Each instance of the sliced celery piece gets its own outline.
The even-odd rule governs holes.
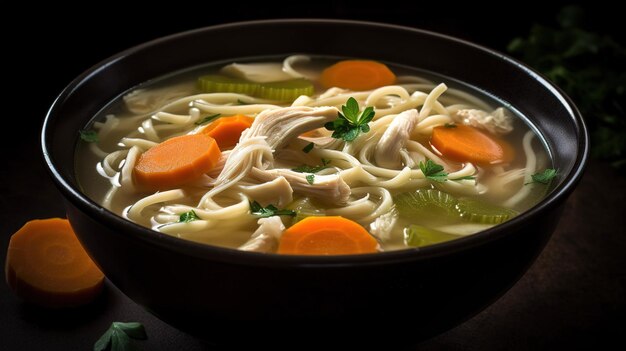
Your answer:
[[[311,96],[314,92],[314,86],[309,80],[303,79],[295,79],[276,82],[260,83],[252,82],[239,78],[217,75],[206,75],[198,78],[198,87],[201,91],[206,93],[225,92],[237,93],[242,94],[259,97],[265,99],[277,101],[292,101],[302,95]]]
[[[473,199],[460,199],[455,207],[462,218],[471,222],[485,224],[499,224],[517,215],[517,211],[499,206],[489,204],[479,200]]]
[[[314,92],[313,84],[309,80],[303,79],[293,79],[284,81],[265,83],[260,84],[257,96],[266,99],[280,101],[292,101],[302,95],[311,96]]]
[[[250,82],[243,79],[217,75],[205,75],[198,78],[198,87],[201,91],[206,93],[223,92],[237,93],[254,96],[258,94],[260,84],[258,83]]]
[[[401,217],[412,219],[427,216],[429,217],[458,218],[458,214],[455,209],[458,200],[452,196],[436,189],[420,189],[418,190],[399,194],[394,197],[394,201]]]
[[[409,246],[416,247],[421,247],[425,246],[439,243],[456,239],[462,237],[456,235],[433,229],[418,225],[411,225],[404,229],[405,244]]]

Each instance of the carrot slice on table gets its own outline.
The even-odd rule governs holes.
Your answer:
[[[321,84],[326,88],[336,87],[353,90],[368,90],[395,83],[396,79],[395,75],[386,65],[376,61],[358,60],[345,60],[337,63],[325,69],[322,73],[320,80]]]
[[[452,128],[444,127],[439,127],[433,128],[431,140],[431,145],[435,148],[445,157],[457,162],[471,162],[483,165],[498,164],[498,163],[509,162],[513,159],[514,153],[511,146],[504,141],[488,135],[473,127],[462,125],[456,125]]]
[[[138,159],[134,167],[134,180],[142,188],[159,190],[176,187],[194,180],[211,170],[217,163],[221,154],[217,141],[208,135],[200,133],[200,134],[178,136],[165,141],[143,153]]]
[[[237,144],[243,131],[251,126],[255,118],[243,115],[235,115],[228,117],[223,117],[216,120],[203,129],[201,133],[208,135],[214,138],[218,144],[221,150],[222,149],[233,147]]]
[[[25,300],[42,306],[54,308],[73,307],[85,304],[93,300],[102,289],[104,276],[87,254],[80,244],[67,220],[58,218],[45,219],[29,221],[11,237],[8,249],[5,270],[8,285],[16,294]]]
[[[312,216],[299,221],[284,232],[279,245],[278,253],[283,254],[310,255],[336,255],[370,253],[377,252],[378,244],[376,240],[361,226],[357,223],[348,219],[338,216],[332,216],[318,217]]]

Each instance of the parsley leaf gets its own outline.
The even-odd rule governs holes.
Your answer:
[[[144,327],[141,323],[133,322],[124,323],[122,322],[113,322],[107,331],[98,339],[94,345],[94,351],[101,351],[108,350],[112,351],[133,350],[137,350],[137,348],[134,344],[131,339],[143,340],[147,339],[147,336]]]
[[[330,160],[325,160],[327,159],[322,158],[322,165],[315,166],[303,165],[296,167],[291,170],[297,172],[302,173],[316,173],[324,169],[328,168],[327,164],[330,164]]]
[[[314,184],[315,175],[313,174],[308,174],[310,175],[306,175],[306,179],[309,184],[312,185]]]
[[[308,144],[301,150],[305,153],[309,153],[314,147],[314,142],[313,144],[312,142]]]
[[[430,159],[427,159],[425,163],[423,162],[419,162],[419,167],[427,179],[437,182],[441,183],[449,180],[453,181],[468,180],[474,180],[477,178],[474,176],[464,176],[457,178],[452,179],[448,179],[448,173],[444,171],[444,167],[436,163]]]
[[[296,215],[296,211],[285,209],[279,209],[272,205],[271,204],[266,207],[261,206],[257,201],[252,201],[254,202],[250,202],[250,210],[252,214],[260,218],[265,218],[273,216],[279,216],[283,215],[292,216],[292,217]]]
[[[178,222],[187,223],[200,219],[195,212],[195,211],[192,210],[181,214]]]
[[[195,122],[195,125],[202,125],[210,122],[216,119],[222,115],[218,113],[216,114],[210,115],[206,117],[199,121]]]
[[[458,126],[454,123],[445,123],[444,126],[446,128],[455,128]]]
[[[532,181],[525,184],[525,185],[534,183],[549,184],[552,179],[556,177],[557,173],[557,170],[551,168],[547,168],[542,172],[531,175]]]
[[[347,100],[346,104],[341,107],[341,108],[346,119],[347,119],[355,124],[358,123],[358,116],[360,108],[359,107],[358,102],[352,97]]]
[[[444,167],[440,165],[427,158],[426,163],[419,161],[419,167],[427,179],[438,182],[442,182],[447,181],[447,177],[448,173],[444,172]]]
[[[326,123],[324,126],[327,130],[333,130],[332,137],[336,139],[342,139],[347,142],[350,142],[356,139],[360,133],[366,133],[370,131],[369,122],[374,118],[375,114],[373,107],[367,107],[363,112],[359,114],[359,106],[357,101],[351,96],[342,107],[342,113],[338,113],[338,118],[331,122]]]
[[[96,131],[92,130],[81,130],[79,131],[80,137],[83,141],[91,143],[98,142],[98,135]]]

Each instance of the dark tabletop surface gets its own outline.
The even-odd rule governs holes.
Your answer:
[[[481,313],[458,327],[419,345],[419,350],[531,350],[596,348],[602,345],[626,345],[624,338],[626,331],[626,250],[625,209],[626,179],[605,165],[592,161],[578,188],[567,202],[559,227],[535,263],[517,284],[499,300]],[[225,348],[208,345],[169,326],[143,310],[108,282],[103,293],[94,304],[80,310],[52,312],[40,310],[22,302],[10,292],[4,281],[0,283],[0,350],[88,350],[113,321],[139,321],[145,325],[149,339],[141,344],[144,350],[220,350]],[[36,134],[17,147],[25,153],[11,159],[0,171],[0,259],[3,263],[10,235],[29,219],[64,215],[59,195],[48,178],[42,161],[39,156]],[[19,166],[20,172],[11,171]]]
[[[626,349],[626,241],[625,218],[626,177],[602,163],[592,160],[577,189],[568,200],[558,228],[542,253],[523,278],[500,299],[477,316],[449,331],[419,345],[419,350],[505,350],[600,349],[608,345],[613,349]],[[36,37],[11,37],[16,49],[10,59],[19,61],[25,56],[46,54],[47,64],[42,68],[51,80],[42,81],[42,70],[35,70],[16,85],[29,91],[36,85],[37,93],[22,97],[11,112],[3,111],[4,121],[10,120],[0,144],[2,153],[0,168],[0,261],[4,263],[9,237],[29,219],[64,216],[60,197],[46,173],[39,149],[39,127],[46,107],[69,80],[92,64],[126,47],[157,36],[210,23],[181,17],[168,27],[155,25],[148,31],[130,21],[117,23],[119,30],[105,35],[93,33],[97,44],[76,48],[75,30],[92,30],[101,25],[109,25],[110,21],[97,22],[77,16],[65,22],[52,17],[46,24],[47,31]],[[143,350],[220,350],[225,348],[206,344],[171,327],[146,312],[107,282],[104,292],[91,306],[73,311],[43,311],[23,303],[11,293],[3,278],[0,284],[0,350],[88,350],[113,321],[139,321],[145,325],[149,339],[141,343]],[[485,36],[481,29],[500,26],[505,29],[503,20],[493,17],[473,32],[465,32],[454,18],[442,20],[443,28],[432,16],[421,23],[427,28],[446,32],[480,42],[481,37],[495,40],[484,44],[496,46],[506,42],[503,38]],[[518,16],[510,19],[517,27],[512,31],[517,34],[526,32],[530,20],[525,21]],[[337,17],[352,18],[345,2],[339,1],[334,10]],[[366,11],[361,18],[389,21]],[[414,19],[397,10],[404,24]],[[14,126],[19,132],[15,141],[8,137]],[[289,17],[284,13],[274,14],[264,13],[265,17]],[[254,16],[235,18],[231,15],[221,20],[250,19]],[[122,30],[132,30],[130,37],[121,35]],[[80,59],[73,56],[80,51]]]

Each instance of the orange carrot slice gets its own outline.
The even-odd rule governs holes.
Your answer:
[[[358,91],[375,89],[382,86],[394,84],[396,80],[396,76],[386,65],[376,61],[358,60],[345,60],[337,63],[325,69],[322,73],[320,80],[321,84],[326,88],[336,87]]]
[[[299,221],[284,232],[279,245],[278,253],[283,254],[306,255],[338,255],[372,253],[377,252],[378,244],[376,240],[361,226],[357,223],[348,219],[338,216],[332,216],[320,217],[312,216]]]
[[[211,123],[200,132],[214,138],[219,145],[220,149],[224,149],[234,147],[239,141],[242,132],[251,126],[255,118],[243,115],[235,115],[233,116],[220,118]]]
[[[5,269],[7,283],[14,292],[25,300],[39,305],[52,308],[73,307],[85,304],[93,300],[102,289],[104,277],[102,273],[89,257],[77,239],[67,219],[52,218],[46,219],[29,221],[10,238]]]
[[[454,128],[442,127],[433,128],[431,140],[431,145],[439,151],[444,157],[457,162],[470,162],[482,165],[498,164],[512,161],[514,154],[512,147],[504,141],[486,134],[473,127],[462,125],[456,125]]]
[[[199,134],[178,136],[167,140],[148,150],[141,155],[134,166],[134,180],[141,188],[152,190],[161,190],[179,186],[194,180],[211,170],[218,162],[221,152],[215,140],[207,134]]]

